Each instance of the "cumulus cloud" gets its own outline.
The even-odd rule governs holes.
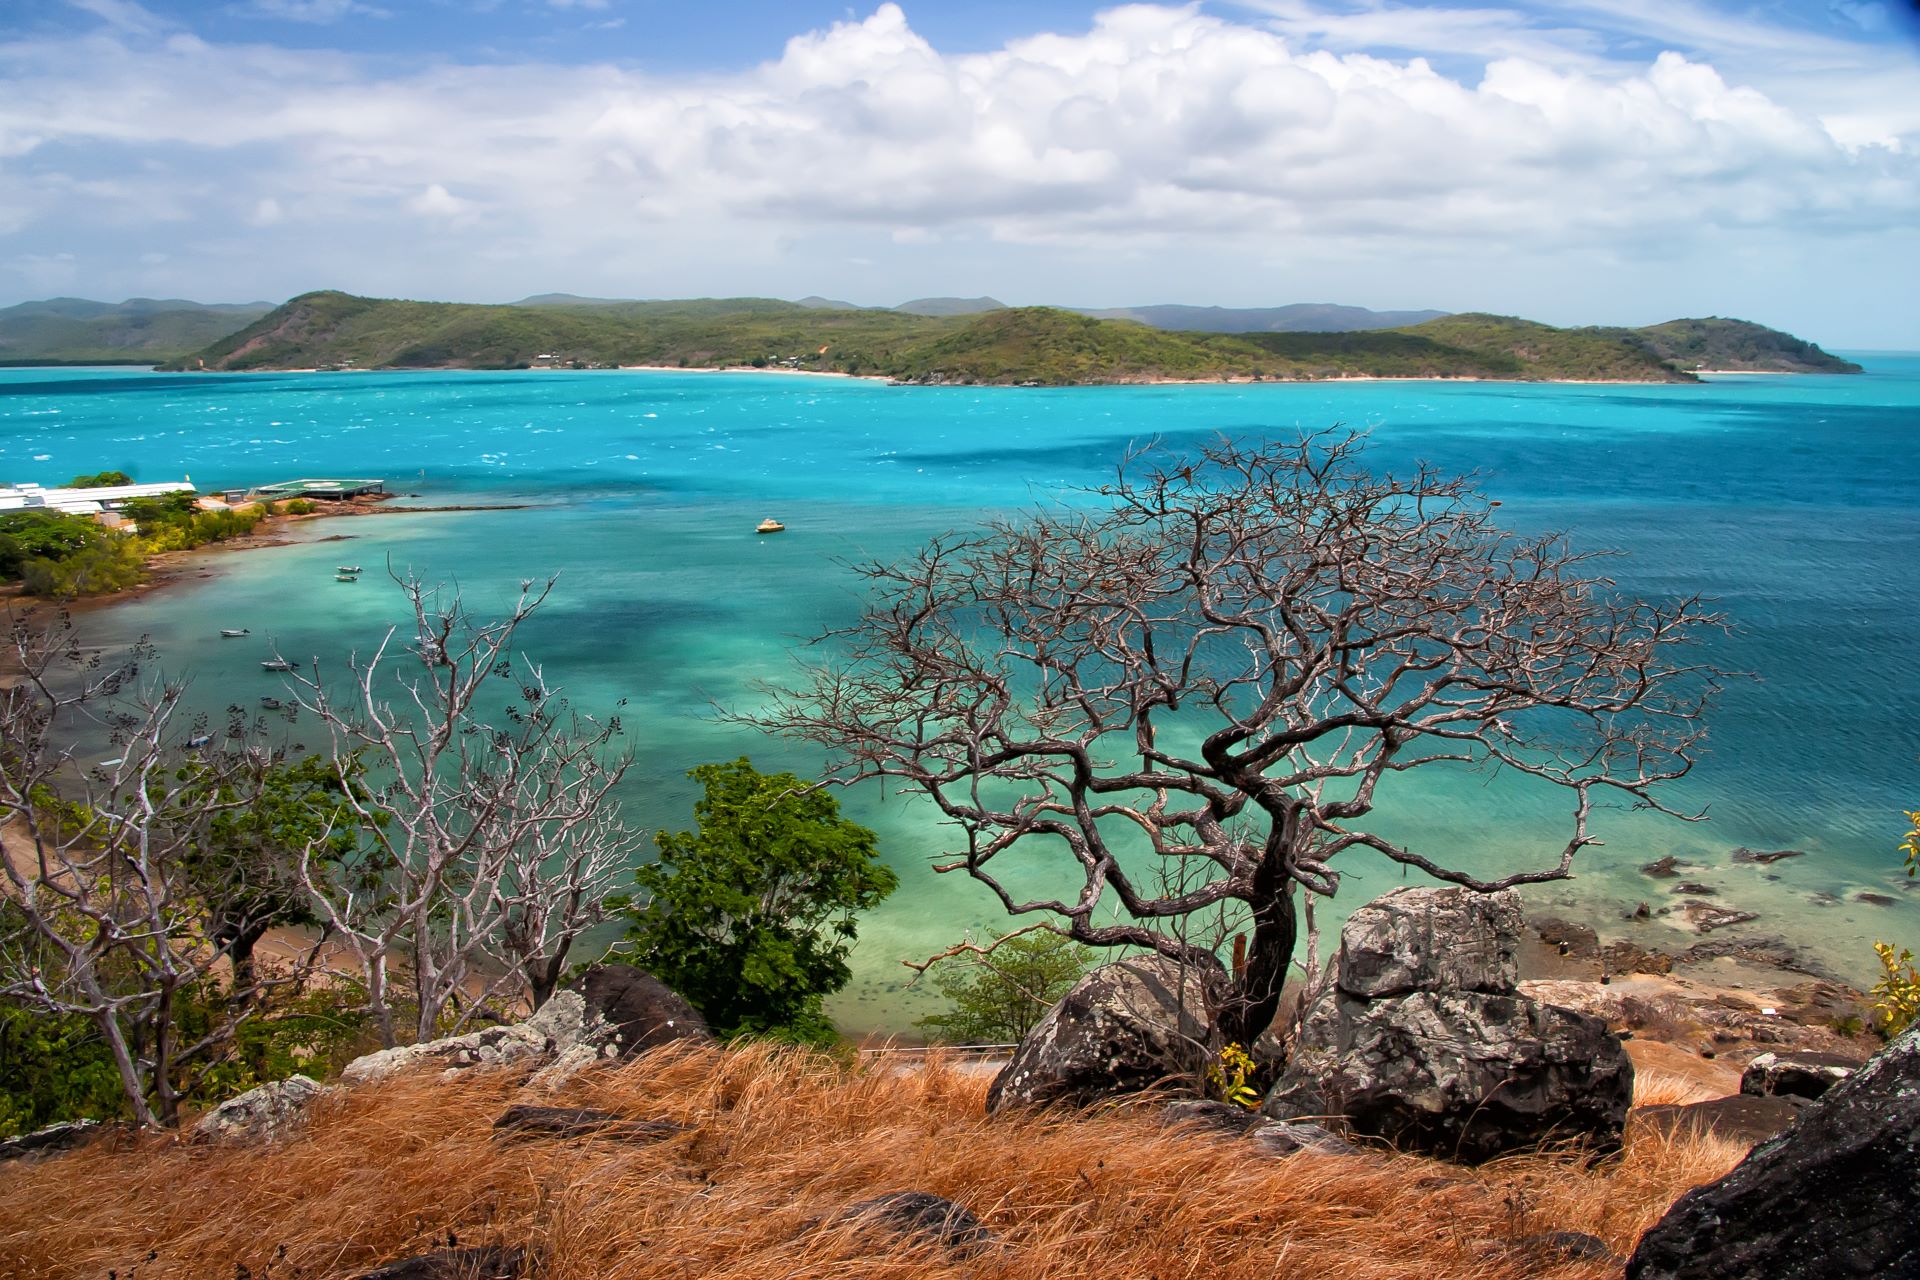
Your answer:
[[[1864,98],[1851,114],[1810,110],[1728,75],[1695,51],[1622,59],[1549,27],[1524,30],[1471,72],[1345,47],[1356,31],[1278,0],[1262,16],[1233,21],[1186,6],[1129,5],[1102,12],[1083,30],[1031,36],[982,53],[947,54],[919,36],[897,4],[791,40],[773,62],[734,74],[679,78],[615,67],[441,66],[402,76],[343,55],[129,32],[0,47],[0,155],[10,167],[80,153],[139,154],[152,166],[119,175],[133,200],[253,211],[241,221],[267,228],[295,201],[304,221],[401,252],[422,223],[459,234],[469,256],[625,252],[637,242],[715,245],[746,230],[766,244],[812,234],[854,234],[901,246],[968,238],[1024,245],[1101,245],[1138,253],[1169,245],[1239,246],[1270,258],[1338,246],[1415,261],[1427,246],[1478,243],[1537,249],[1687,242],[1756,231],[1873,233],[1911,224],[1920,203],[1914,132]],[[1491,30],[1501,10],[1434,11],[1457,29]],[[49,224],[91,215],[51,195],[32,207]],[[1669,25],[1694,21],[1685,3],[1662,3]],[[1642,6],[1642,0],[1567,0],[1564,6]],[[273,0],[278,5],[320,7],[335,0]]]

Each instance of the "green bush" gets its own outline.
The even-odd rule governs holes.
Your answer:
[[[897,876],[879,862],[875,832],[839,816],[837,800],[792,774],[761,775],[745,757],[730,763],[703,765],[690,773],[705,789],[694,810],[699,830],[656,834],[660,860],[637,870],[634,878],[647,895],[645,904],[619,903],[631,916],[632,959],[690,1000],[718,1035],[765,1034],[802,1043],[831,1044],[836,1034],[821,1009],[823,997],[842,988],[852,975],[846,961],[856,935],[854,914],[875,906],[897,886]]]
[[[303,498],[294,498],[286,501],[281,508],[287,515],[305,515],[312,514],[318,507],[314,500]]]
[[[990,954],[967,952],[941,960],[934,972],[934,985],[951,1003],[951,1010],[919,1019],[916,1024],[948,1042],[963,1044],[1000,1043],[1021,1040],[1044,1015],[1092,966],[1092,952],[1062,935],[1047,930],[1008,937],[989,949]]]
[[[125,472],[117,470],[109,470],[89,475],[79,475],[70,480],[67,487],[79,489],[128,485],[133,483],[131,476]]]

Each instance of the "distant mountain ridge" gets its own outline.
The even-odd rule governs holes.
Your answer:
[[[23,303],[0,310],[0,365],[165,362],[204,346],[274,309],[272,302],[205,304],[186,300],[134,298],[117,304],[63,297]]]
[[[1084,314],[1101,319],[1131,320],[1166,330],[1229,333],[1273,332],[1346,332],[1401,328],[1443,318],[1451,313],[1435,310],[1376,311],[1357,306],[1300,303],[1270,308],[1237,308],[1168,304],[1101,310],[1078,309]]]

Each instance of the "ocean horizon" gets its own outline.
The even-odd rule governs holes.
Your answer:
[[[336,670],[400,619],[404,601],[380,576],[386,566],[459,586],[477,610],[502,607],[524,579],[559,575],[552,601],[528,629],[524,648],[583,710],[621,709],[637,758],[623,801],[636,826],[677,829],[690,824],[692,766],[748,754],[762,768],[817,774],[819,752],[755,735],[717,717],[789,671],[793,646],[857,614],[861,590],[847,562],[902,555],[932,535],[1038,503],[1084,500],[1128,448],[1150,441],[1186,448],[1218,434],[1272,438],[1342,426],[1367,432],[1372,466],[1401,471],[1419,461],[1476,476],[1509,528],[1564,532],[1578,549],[1619,551],[1606,567],[1623,592],[1651,597],[1702,593],[1718,601],[1735,630],[1702,646],[1702,659],[1739,673],[1712,714],[1708,755],[1668,796],[1703,822],[1611,809],[1595,818],[1603,846],[1582,852],[1574,880],[1528,891],[1530,904],[1665,951],[1700,941],[1672,911],[1638,924],[1626,919],[1642,901],[1656,914],[1679,900],[1638,868],[1671,853],[1722,902],[1759,917],[1711,936],[1784,940],[1815,966],[1860,984],[1876,973],[1871,941],[1920,941],[1920,900],[1895,851],[1903,809],[1920,805],[1920,646],[1911,611],[1920,526],[1909,469],[1920,440],[1920,354],[1858,352],[1865,374],[1717,377],[1699,385],[1361,381],[1061,388],[901,387],[845,378],[625,371],[186,375],[117,368],[0,370],[0,480],[49,483],[112,467],[149,482],[188,476],[204,491],[312,475],[380,477],[414,505],[525,505],[513,510],[396,514],[307,524],[293,544],[209,558],[207,575],[84,615],[89,641],[110,647],[147,636],[209,718],[280,690],[257,664],[271,649]],[[866,786],[845,794],[846,814],[875,828],[902,889],[862,923],[853,984],[829,1008],[850,1032],[905,1031],[930,1002],[900,963],[1011,925],[983,889],[926,865],[953,846],[923,806]],[[1374,829],[1480,871],[1552,864],[1566,838],[1565,799],[1484,775],[1424,771],[1384,784]],[[1349,878],[1322,925],[1402,881],[1399,868],[1349,853]],[[1741,848],[1802,853],[1767,865],[1733,860]],[[331,580],[342,560],[368,568],[357,585]],[[777,538],[752,532],[768,516],[787,525]],[[221,627],[249,627],[246,640],[221,640]],[[1024,882],[1050,882],[1043,857]]]

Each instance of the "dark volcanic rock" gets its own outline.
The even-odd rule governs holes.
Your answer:
[[[1685,882],[1675,887],[1671,892],[1676,895],[1713,896],[1718,892],[1714,887],[1696,882]]]
[[[1598,1017],[1541,1003],[1519,994],[1513,960],[1519,934],[1518,896],[1449,888],[1398,890],[1356,911],[1345,926],[1333,980],[1305,1014],[1285,1071],[1262,1107],[1275,1120],[1338,1116],[1352,1130],[1440,1156],[1474,1162],[1557,1138],[1595,1140],[1602,1148],[1618,1145],[1631,1093],[1633,1069],[1620,1041]]]
[[[1257,1111],[1220,1101],[1202,1100],[1182,1100],[1167,1104],[1162,1113],[1162,1122],[1169,1126],[1181,1125],[1237,1135],[1244,1134],[1262,1119]]]
[[[712,1040],[712,1035],[703,1018],[687,1001],[647,971],[631,965],[607,964],[592,966],[575,986],[585,1000],[589,1019],[596,1015],[612,1027],[609,1040],[623,1058],[679,1039]]]
[[[1887,895],[1869,891],[1862,891],[1854,895],[1854,900],[1863,904],[1879,906],[1894,906],[1898,900]]]
[[[1682,910],[1688,921],[1703,934],[1722,928],[1759,919],[1757,913],[1698,902],[1687,902]]]
[[[1633,1114],[1634,1123],[1644,1123],[1669,1132],[1698,1134],[1711,1133],[1728,1140],[1758,1142],[1774,1137],[1792,1126],[1808,1103],[1806,1099],[1795,1096],[1758,1096],[1741,1094],[1689,1104],[1665,1104],[1639,1108]]]
[[[664,1120],[628,1120],[611,1113],[591,1108],[544,1106],[524,1104],[511,1107],[496,1120],[493,1126],[497,1137],[510,1139],[569,1138],[600,1138],[638,1142],[662,1140],[690,1131],[690,1126]]]
[[[1016,1106],[1085,1105],[1116,1095],[1137,1092],[1169,1080],[1196,1080],[1219,1045],[1213,1015],[1223,994],[1225,972],[1184,967],[1161,955],[1135,957],[1102,966],[1085,975],[1028,1034],[994,1081],[986,1101],[989,1113]]]
[[[1642,873],[1654,878],[1672,878],[1680,875],[1680,868],[1693,866],[1693,864],[1685,862],[1673,855],[1666,855],[1651,863],[1643,865],[1641,869]]]
[[[924,1239],[960,1254],[973,1253],[994,1243],[995,1235],[971,1211],[953,1201],[925,1192],[903,1191],[888,1194],[849,1206],[841,1216],[842,1220],[862,1220],[875,1223],[900,1234]]]
[[[1830,1088],[1848,1078],[1861,1065],[1857,1060],[1839,1055],[1810,1051],[1767,1052],[1750,1061],[1741,1076],[1741,1093],[1754,1096],[1794,1096],[1813,1099],[1823,1096]]]
[[[105,1130],[98,1121],[84,1119],[76,1121],[58,1123],[21,1135],[0,1141],[0,1163],[32,1155],[47,1154],[75,1149],[92,1141]]]
[[[1805,856],[1805,851],[1797,850],[1757,851],[1738,846],[1732,853],[1732,861],[1738,863],[1768,865],[1783,860]]]
[[[1560,948],[1561,954],[1576,958],[1595,958],[1600,952],[1598,934],[1592,927],[1567,921],[1556,917],[1548,917],[1536,921],[1533,926],[1537,935],[1542,941]]]
[[[1725,1178],[1687,1193],[1641,1240],[1626,1270],[1630,1280],[1836,1280],[1848,1276],[1911,1280],[1920,1275],[1920,1212],[1916,1212],[1916,1187],[1920,1187],[1920,1024],[1915,1024],[1845,1081],[1805,1108],[1793,1128],[1758,1147]]]
[[[527,1273],[527,1251],[521,1247],[482,1246],[440,1250],[393,1262],[360,1276],[356,1280],[518,1280]]]
[[[1322,1125],[1310,1122],[1266,1120],[1250,1130],[1246,1139],[1265,1155],[1282,1156],[1304,1151],[1322,1155],[1354,1156],[1362,1154],[1360,1149]]]

